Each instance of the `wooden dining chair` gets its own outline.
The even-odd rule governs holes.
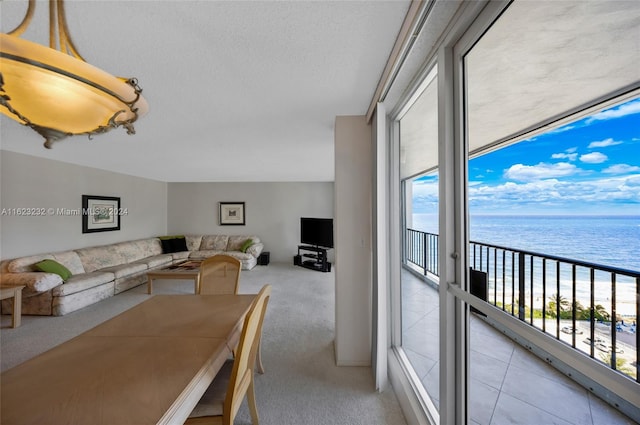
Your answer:
[[[199,274],[198,294],[206,295],[225,294],[238,294],[239,286],[241,267],[241,261],[233,257],[222,254],[218,254],[202,261]],[[259,342],[257,357],[257,369],[259,373],[264,374],[264,369],[261,353],[261,345]]]
[[[255,398],[254,375],[254,368],[266,309],[271,293],[271,285],[265,285],[260,291],[251,306],[245,318],[243,327],[235,358],[226,362],[192,412],[185,425],[215,424],[232,425],[243,400],[246,395],[253,425],[259,425],[259,420]]]
[[[241,268],[241,261],[233,257],[226,255],[220,254],[203,260],[200,266],[198,292],[198,294],[207,295],[234,294],[238,294]]]

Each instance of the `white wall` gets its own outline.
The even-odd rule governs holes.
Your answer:
[[[257,234],[265,244],[265,250],[271,251],[271,261],[292,262],[299,243],[300,233],[299,219],[303,216],[322,217],[334,217],[334,182],[253,183],[166,183],[0,150],[0,211],[5,208],[5,214],[0,215],[0,260],[27,255],[106,244],[122,241],[175,233],[216,233]],[[128,215],[121,217],[121,231],[82,234],[81,216],[56,214],[41,216],[24,216],[10,215],[8,211],[15,208],[76,209],[81,208],[82,194],[121,197],[121,208],[127,208]],[[218,205],[219,201],[240,201],[246,203],[246,226],[218,226]]]
[[[166,233],[167,213],[167,183],[146,179],[5,151],[0,151],[0,211],[4,210],[4,214],[0,214],[0,258],[7,259],[21,256],[111,243],[160,235]],[[55,213],[42,216],[12,216],[11,208],[79,209],[84,194],[89,195],[121,197],[121,207],[127,209],[128,214],[121,217],[121,230],[82,234],[82,217]]]
[[[335,216],[336,296],[336,337],[335,344],[337,364],[347,366],[352,365],[367,366],[371,364],[372,296],[372,249],[371,244],[372,216],[372,131],[364,116],[338,116],[335,122],[335,196],[336,212]]]
[[[297,252],[297,247],[300,243],[300,216],[333,218],[334,208],[334,182],[220,182],[218,183],[168,183],[168,233],[243,234],[257,235],[265,245],[265,251],[269,251],[271,262],[293,262],[293,257]],[[219,226],[219,202],[245,202],[246,226]]]

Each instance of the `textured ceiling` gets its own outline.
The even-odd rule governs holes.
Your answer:
[[[76,136],[55,144],[50,151],[42,147],[42,137],[2,115],[0,147],[6,150],[168,182],[225,181],[332,181],[334,177],[333,129],[336,115],[365,115],[409,5],[409,1],[76,1],[67,0],[66,7],[69,29],[77,48],[87,61],[117,76],[136,77],[150,106],[150,112],[135,124],[137,135],[128,136],[122,128],[89,140],[83,136]],[[0,4],[2,32],[11,31],[21,20],[27,8],[27,0],[2,0]],[[48,5],[38,0],[34,21],[22,38],[46,44]]]
[[[570,112],[597,111],[587,107],[600,104],[599,108],[609,105],[600,103],[610,99],[621,101],[637,96],[640,85],[640,1],[546,1],[534,2],[517,0],[509,7],[473,48],[466,58],[469,120],[469,151],[481,151],[501,140],[510,138],[539,127],[544,123],[565,116]]]
[[[640,1],[541,1],[516,0],[511,3],[465,57],[466,110],[468,114],[468,137],[471,155],[485,154],[490,149],[516,142],[559,125],[556,120],[563,124],[640,96]],[[431,85],[408,109],[401,122],[401,174],[403,178],[433,170],[438,167],[437,90]],[[431,47],[434,25],[428,25],[416,44]],[[452,11],[441,7],[440,12]],[[419,59],[427,54],[417,54]]]

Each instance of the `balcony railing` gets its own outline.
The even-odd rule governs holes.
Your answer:
[[[429,272],[437,276],[438,274],[438,244],[439,238],[437,234],[428,233],[411,229],[407,229],[406,234],[406,243],[405,256],[406,260],[422,269],[425,275]]]
[[[636,322],[640,314],[640,272],[494,245],[471,241],[469,249],[469,266],[480,274],[482,290],[479,297],[520,321],[525,322],[599,361],[604,362],[630,379],[640,382],[638,371],[638,350],[640,339]],[[438,235],[407,228],[406,235],[405,258],[424,273],[438,275]]]

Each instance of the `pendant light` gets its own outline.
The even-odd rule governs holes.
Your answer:
[[[65,17],[63,0],[49,0],[49,47],[19,38],[30,24],[35,8],[35,0],[29,0],[28,10],[22,22],[12,32],[0,34],[0,112],[39,133],[45,140],[44,146],[50,149],[53,143],[72,135],[93,135],[107,132],[116,127],[124,127],[128,134],[135,134],[133,123],[148,111],[148,105],[135,78],[126,79],[114,76],[86,62],[78,52],[70,37]]]

